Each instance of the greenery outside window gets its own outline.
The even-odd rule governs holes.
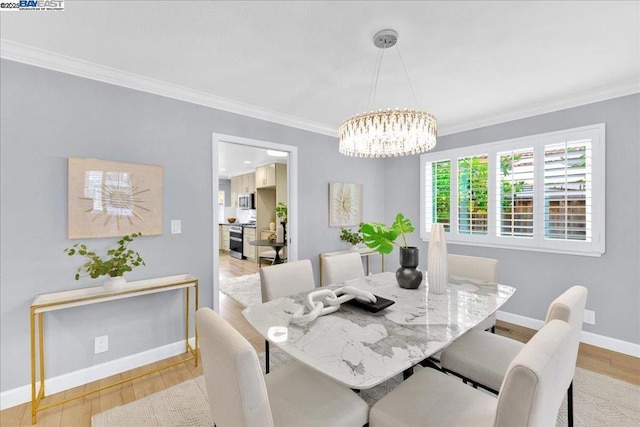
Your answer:
[[[432,223],[443,223],[448,241],[454,243],[595,256],[599,256],[605,252],[605,124],[588,126],[421,155],[421,237],[427,241]]]

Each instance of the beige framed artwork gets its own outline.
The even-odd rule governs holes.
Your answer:
[[[92,159],[69,157],[68,162],[68,239],[122,236],[140,231],[144,235],[161,235],[163,231],[163,166]]]
[[[362,212],[363,198],[363,185],[350,183],[329,183],[329,227],[339,227],[358,226],[362,221],[363,216]]]

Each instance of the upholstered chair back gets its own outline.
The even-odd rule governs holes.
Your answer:
[[[497,283],[498,277],[498,260],[490,258],[477,257],[451,254],[448,254],[447,259],[449,275],[458,277],[462,277],[489,283]]]
[[[249,342],[210,308],[200,308],[196,314],[196,322],[198,329],[201,356],[207,393],[213,419],[217,427],[269,427],[274,425],[264,378],[256,352]]]
[[[259,271],[261,284],[262,298],[263,303],[279,298],[315,289],[315,284],[311,262],[307,259],[294,262],[289,262],[261,268]]]
[[[347,253],[328,256],[323,258],[323,274],[324,276],[322,282],[325,285],[334,284],[354,279],[360,278],[365,276],[362,260],[360,253],[355,251]]]
[[[502,384],[499,394],[495,421],[494,425],[502,427],[522,426],[533,427],[543,427],[556,425],[556,419],[566,391],[571,381],[566,374],[574,369],[575,361],[572,357],[571,326],[562,320],[552,320],[536,333],[510,364]]]
[[[575,364],[578,353],[585,307],[588,294],[588,290],[582,286],[577,285],[570,288],[554,300],[549,306],[546,317],[546,322],[556,319],[562,320],[568,323],[571,328],[571,334],[570,338],[572,345],[572,359],[574,363],[573,369],[567,373],[572,379],[575,373]]]

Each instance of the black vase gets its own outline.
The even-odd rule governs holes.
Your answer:
[[[421,285],[423,278],[423,272],[417,269],[419,261],[419,249],[416,247],[404,247],[400,248],[399,259],[401,267],[396,272],[396,278],[400,287],[408,289],[416,289]]]

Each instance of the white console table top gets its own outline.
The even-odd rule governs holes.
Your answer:
[[[103,286],[88,287],[52,293],[37,295],[31,306],[34,313],[40,313],[97,303],[115,300],[154,293],[194,286],[197,281],[195,277],[189,274],[177,275],[129,282],[121,289],[110,291],[105,290]]]

